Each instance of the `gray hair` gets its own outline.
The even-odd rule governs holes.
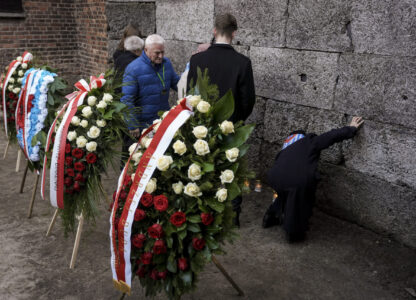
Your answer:
[[[127,51],[131,51],[142,50],[144,45],[144,43],[142,39],[140,37],[136,36],[130,36],[126,38],[124,42],[124,47]]]
[[[153,44],[159,44],[164,45],[165,41],[161,36],[156,34],[152,34],[147,37],[145,41],[145,46],[147,46]]]

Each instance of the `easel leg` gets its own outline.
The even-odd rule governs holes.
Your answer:
[[[22,179],[19,193],[23,193],[24,186],[28,170],[29,166],[29,162],[28,160],[24,171],[24,173]]]
[[[123,300],[125,298],[126,294],[127,293],[123,293],[120,297],[119,300]]]
[[[5,159],[8,152],[8,151],[10,144],[10,140],[8,140],[6,146],[3,157],[3,161]]]
[[[47,237],[49,236],[52,229],[56,221],[56,220],[58,213],[58,208],[57,208],[54,213],[53,217],[48,228],[46,235]]]
[[[70,263],[70,269],[73,269],[75,264],[76,259],[80,241],[83,224],[84,220],[82,212],[79,218],[79,222],[76,235],[73,251]]]
[[[213,262],[216,266],[222,273],[231,284],[237,291],[239,296],[244,296],[244,293],[234,281],[229,274],[225,271],[224,267],[220,264],[214,255],[212,255],[212,260]]]
[[[34,202],[36,197],[36,193],[39,180],[40,175],[38,173],[36,176],[36,182],[34,186],[34,188],[32,194],[31,200],[28,213],[28,218],[31,218]]]
[[[22,151],[19,147],[18,154],[16,164],[16,170],[14,171],[19,172],[20,168],[20,164],[21,160]]]

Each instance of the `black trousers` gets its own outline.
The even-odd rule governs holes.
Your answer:
[[[240,212],[241,214],[241,209],[242,199],[243,201],[242,196],[237,196],[236,198],[232,200],[232,204],[233,208],[234,211],[239,214]]]

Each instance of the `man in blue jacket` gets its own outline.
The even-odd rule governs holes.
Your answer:
[[[177,90],[177,84],[179,80],[179,76],[175,72],[169,59],[164,57],[164,39],[158,35],[154,34],[147,37],[142,55],[129,64],[126,69],[123,78],[122,96],[121,101],[129,107],[132,113],[127,120],[127,125],[130,132],[134,137],[138,137],[142,129],[147,127],[152,124],[154,120],[158,118],[158,111],[170,109],[168,101],[170,88]],[[128,141],[125,141],[125,146],[127,146]]]

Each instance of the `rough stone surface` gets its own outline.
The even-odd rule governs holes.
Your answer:
[[[406,185],[416,189],[416,130],[367,121],[357,135],[352,144],[346,152],[346,167],[357,170],[370,176],[374,176],[399,185]]]
[[[339,80],[336,89],[334,106],[336,110],[350,114],[357,114],[369,119],[387,123],[399,124],[410,127],[416,128],[416,58],[406,58],[369,55],[342,54],[340,58],[339,65]]]
[[[339,54],[304,51],[256,47],[250,47],[250,56],[252,61],[257,95],[283,101],[290,102],[315,107],[331,109],[333,101],[333,94],[336,81],[337,59]]]
[[[246,45],[272,47],[281,47],[285,46],[285,27],[287,19],[287,0],[262,0],[258,1],[246,0],[215,0],[215,15],[227,12],[231,13],[237,18],[238,30],[234,41]]]
[[[184,41],[170,40],[165,40],[165,56],[169,58],[171,61],[177,74],[181,74],[185,69],[186,63],[189,62],[193,52],[198,48],[198,43]]]
[[[339,0],[289,0],[289,15],[286,34],[286,46],[290,48],[319,50],[324,51],[352,51],[350,20],[351,20],[351,1]]]
[[[212,32],[214,16],[214,0],[187,0],[183,1],[169,0],[157,0],[156,7],[157,33],[161,35],[166,39],[198,42],[203,43],[211,42]]]
[[[354,51],[360,53],[370,53],[409,56],[416,56],[416,28],[415,24],[416,14],[416,2],[413,0],[403,0],[399,1],[393,0],[368,0],[366,1],[354,1],[352,12],[352,21],[351,25],[352,31],[352,36],[354,47]]]
[[[323,179],[318,190],[318,205],[330,213],[357,223],[379,232],[390,234],[395,238],[416,248],[416,190],[389,183],[383,180],[378,179],[359,172],[328,164],[325,164],[320,167]]]
[[[271,150],[266,147],[265,151],[274,151],[273,158],[281,148],[284,141],[291,131],[302,129],[309,133],[322,134],[332,129],[341,127],[345,125],[344,118],[342,115],[329,111],[321,110],[314,108],[298,106],[294,104],[274,101],[269,99],[266,104],[264,123],[264,140],[275,145],[272,149],[277,149]],[[336,144],[321,152],[321,160],[337,164],[342,161],[341,148],[341,144]],[[273,161],[268,160],[265,168],[269,169]],[[262,153],[262,160],[266,157]]]
[[[135,2],[126,2],[122,3],[118,2],[108,2],[106,5],[106,12],[108,23],[108,36],[110,40],[119,40],[122,36],[124,30],[127,25],[130,24],[136,27],[144,37],[145,36],[155,33],[156,29],[156,22],[155,3],[148,2],[146,3],[141,3],[137,1]]]

